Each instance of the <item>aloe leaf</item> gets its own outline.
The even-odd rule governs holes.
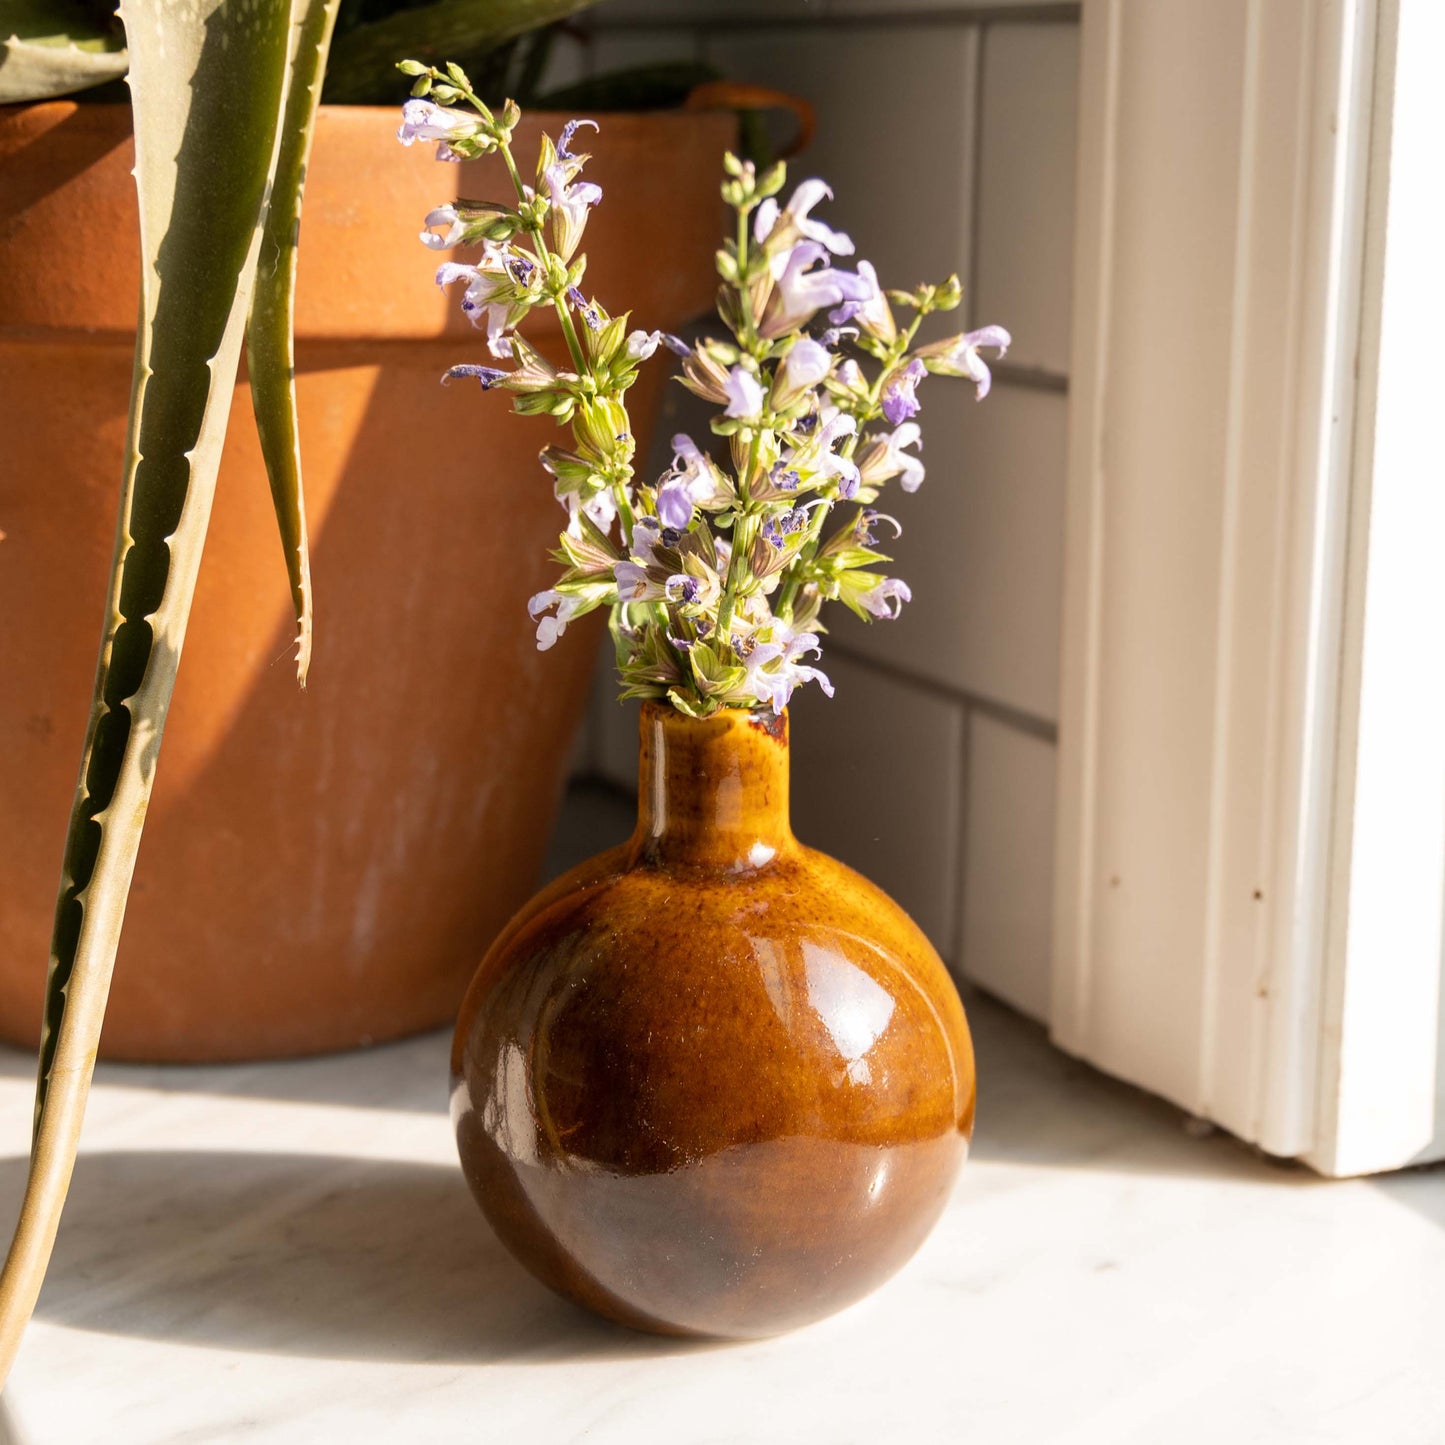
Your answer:
[[[280,530],[296,618],[298,679],[304,687],[312,653],[313,607],[295,395],[293,325],[296,266],[301,207],[317,107],[339,0],[308,0],[298,24],[274,180],[262,238],[255,292],[247,332],[247,352],[254,412]]]
[[[341,103],[366,103],[389,97],[397,88],[396,60],[403,55],[428,63],[440,64],[451,55],[475,55],[589,7],[596,0],[434,0],[358,26],[337,37],[327,75],[326,101]]]
[[[259,250],[262,215],[273,167],[292,36],[289,0],[138,0],[123,16],[129,45],[142,258],[141,303],[127,455],[107,618],[81,772],[67,839],[42,1028],[35,1135],[21,1216],[0,1280],[0,1378],[7,1371],[43,1280],[73,1164],[119,936],[203,547]]]
[[[81,0],[0,0],[0,104],[49,99],[100,85],[124,75],[128,63],[123,36],[108,7]]]

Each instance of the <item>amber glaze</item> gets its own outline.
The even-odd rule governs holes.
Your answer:
[[[796,841],[788,823],[788,721],[732,711],[701,722],[651,704],[643,709],[639,820],[630,842],[588,861],[543,891],[513,919],[486,957],[463,1006],[453,1048],[452,1112],[466,1176],[500,1238],[543,1283],[619,1322],[664,1333],[737,1338],[771,1335],[829,1314],[871,1291],[913,1255],[943,1209],[973,1128],[974,1058],[962,1004],[938,956],[904,911],[854,871]]]

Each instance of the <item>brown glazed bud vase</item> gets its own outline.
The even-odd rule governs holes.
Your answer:
[[[729,1338],[769,1336],[830,1314],[867,1294],[912,1256],[939,1217],[967,1150],[975,1108],[975,1062],[963,1008],[943,964],[914,922],[882,892],[842,864],[797,842],[789,828],[787,719],[729,710],[698,722],[661,705],[643,707],[639,817],[633,838],[557,879],[512,920],[487,955],[463,1005],[452,1052],[452,1109],[465,1176],[501,1240],[543,1283],[628,1326],[668,1334]]]

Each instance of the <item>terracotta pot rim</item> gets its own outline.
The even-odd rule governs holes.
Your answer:
[[[431,283],[443,252],[423,248],[417,238],[423,217],[436,206],[507,183],[498,162],[484,158],[454,165],[436,163],[428,146],[404,148],[395,139],[400,110],[391,107],[323,106],[308,176],[297,284],[295,332],[298,343],[449,339],[464,361],[479,337],[452,296]],[[89,337],[134,335],[138,261],[101,247],[81,274],[56,275],[36,234],[52,245],[70,219],[57,213],[54,197],[74,180],[74,195],[109,227],[134,228],[136,204],[129,151],[133,133],[130,106],[119,103],[86,104],[68,99],[0,109],[0,336],[18,340],[62,332]],[[604,144],[595,147],[595,178],[609,189],[609,202],[589,230],[589,288],[601,296],[626,297],[652,325],[676,326],[707,309],[716,288],[711,264],[723,208],[713,177],[721,173],[721,154],[735,141],[736,121],[729,112],[674,110],[608,116]],[[524,117],[521,144],[528,150],[566,118],[550,113]],[[559,334],[555,319],[537,315],[533,324],[539,335]]]
[[[721,109],[698,109],[678,105],[645,109],[596,110],[600,123],[619,122],[628,125],[662,122],[689,122],[694,125],[715,123],[716,116],[729,113]],[[71,95],[43,100],[0,104],[0,125],[10,119],[51,108],[70,107],[77,113],[113,118],[122,112],[129,114],[132,108],[129,102],[80,100]],[[329,117],[352,115],[369,117],[396,116],[400,104],[369,104],[323,103],[319,112]],[[575,110],[532,108],[524,112],[527,119],[574,118]]]

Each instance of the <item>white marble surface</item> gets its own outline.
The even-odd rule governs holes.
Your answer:
[[[1255,1158],[1225,1137],[1192,1138],[1174,1112],[1063,1059],[1009,1012],[974,1000],[983,1089],[977,1146],[943,1223],[918,1257],[889,1287],[843,1316],[787,1338],[739,1347],[690,1346],[638,1336],[594,1321],[537,1287],[497,1247],[459,1179],[444,1108],[445,1038],[436,1035],[331,1061],[216,1069],[103,1068],[51,1277],[3,1402],[11,1439],[31,1445],[474,1440],[692,1445],[780,1442],[1151,1442],[1439,1442],[1445,1432],[1445,1180],[1439,1171],[1337,1185]],[[18,1150],[29,1123],[29,1060],[7,1054],[0,1089],[2,1137]],[[0,1159],[0,1193],[9,1216],[23,1165]]]
[[[82,1154],[48,1284],[0,1407],[0,1445],[195,1445],[507,1440],[529,1445],[883,1445],[952,1441],[999,1445],[1293,1445],[1424,1445],[1445,1439],[1445,1171],[1335,1184],[1255,1157],[1225,1136],[1194,1137],[1176,1112],[1056,1054],[1036,1027],[977,996],[969,1002],[980,1059],[981,1107],[974,1153],[939,1229],[908,1268],[873,1298],[831,1321],[771,1342],[721,1348],[650,1339],[594,1320],[538,1287],[494,1242],[457,1171],[445,1106],[446,1038],[439,1034],[332,1060],[204,1069],[101,1067]],[[22,1183],[33,1074],[28,1056],[0,1053],[0,1207],[8,1224]],[[578,818],[555,863],[608,842],[617,821],[595,808]]]

